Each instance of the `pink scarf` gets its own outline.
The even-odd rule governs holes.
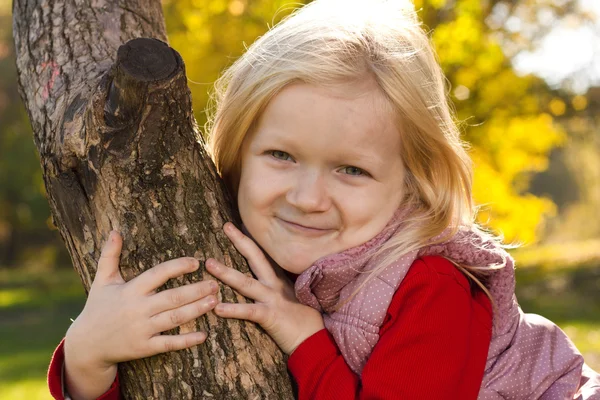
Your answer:
[[[299,301],[322,312],[325,325],[334,338],[346,362],[355,373],[360,374],[379,338],[379,331],[393,296],[414,261],[423,255],[440,255],[461,264],[491,268],[487,287],[496,305],[493,321],[493,333],[479,399],[600,399],[600,376],[584,364],[582,357],[573,344],[557,326],[542,317],[532,314],[524,314],[519,308],[515,295],[514,261],[510,255],[494,241],[488,239],[478,229],[461,229],[450,241],[425,247],[404,255],[380,273],[376,279],[372,279],[348,302],[335,311],[369,276],[368,272],[377,267],[379,258],[370,256],[400,229],[410,210],[399,208],[382,232],[362,245],[320,259],[298,277],[295,283],[295,292]],[[515,376],[522,385],[516,385]]]

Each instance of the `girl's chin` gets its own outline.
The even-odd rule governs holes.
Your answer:
[[[307,258],[305,254],[296,256],[296,257],[292,254],[283,254],[278,257],[274,257],[273,260],[283,269],[289,272],[296,274],[300,274],[312,266],[315,260]]]

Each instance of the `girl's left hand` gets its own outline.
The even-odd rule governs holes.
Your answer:
[[[214,259],[207,259],[206,264],[207,270],[214,276],[246,297],[253,299],[256,303],[219,303],[213,311],[219,316],[226,318],[244,319],[255,322],[261,325],[284,352],[289,355],[307,338],[324,328],[323,319],[321,313],[314,309],[298,302],[291,282],[285,278],[278,276],[260,248],[255,244],[253,240],[246,236],[231,223],[225,223],[224,231],[234,245],[247,260],[251,269],[258,280],[226,266]]]

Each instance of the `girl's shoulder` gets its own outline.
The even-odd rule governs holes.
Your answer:
[[[422,256],[414,261],[406,275],[405,279],[410,279],[416,275],[421,274],[429,275],[433,279],[445,277],[452,278],[460,286],[471,291],[471,285],[469,279],[450,261],[442,256],[432,255]]]
[[[407,324],[403,319],[408,315],[413,315],[414,319],[431,317],[438,320],[442,317],[454,321],[461,321],[471,326],[467,321],[475,323],[473,328],[489,334],[492,328],[493,312],[491,302],[485,293],[479,289],[473,289],[467,277],[462,274],[450,261],[440,256],[424,256],[416,259],[397,289],[388,308],[381,330],[381,335],[397,323]]]
[[[449,260],[441,256],[433,255],[419,257],[414,261],[397,291],[396,294],[402,296],[403,289],[407,289],[406,286],[419,287],[426,291],[430,291],[448,293],[458,293],[465,292],[470,298],[469,303],[479,309],[491,318],[493,314],[493,308],[490,300],[485,293]]]

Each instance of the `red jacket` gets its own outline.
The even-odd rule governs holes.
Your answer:
[[[478,289],[473,295],[467,278],[448,261],[441,257],[427,257],[415,261],[393,297],[380,332],[380,338],[364,368],[360,377],[349,369],[330,334],[324,329],[305,340],[288,359],[288,368],[298,385],[298,399],[433,399],[476,399],[481,385],[492,331],[492,309],[489,299]],[[48,382],[51,394],[57,399],[63,399],[61,373],[64,357],[62,341],[55,352],[48,373]],[[118,379],[100,399],[105,400],[120,399]]]

